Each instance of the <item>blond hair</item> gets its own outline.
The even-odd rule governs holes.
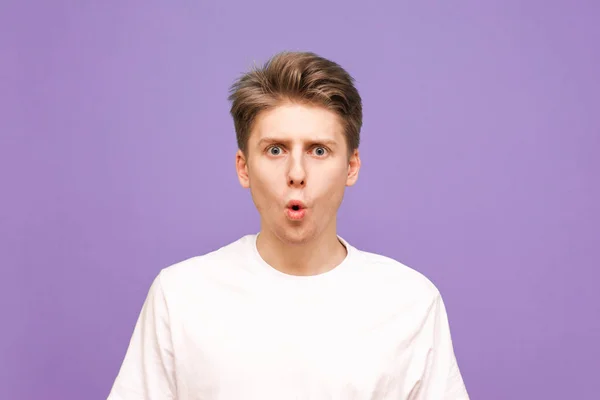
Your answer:
[[[339,116],[343,125],[349,154],[359,147],[362,122],[362,100],[354,84],[355,80],[339,64],[309,52],[282,52],[275,55],[261,67],[255,67],[249,72],[241,76],[231,87],[228,99],[231,103],[230,113],[233,118],[236,133],[238,148],[247,154],[247,145],[254,121],[260,112],[270,109],[286,101],[298,102],[326,108],[334,112]]]

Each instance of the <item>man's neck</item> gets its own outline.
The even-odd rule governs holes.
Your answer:
[[[341,263],[347,255],[347,250],[339,240],[334,227],[331,231],[325,231],[320,235],[305,243],[299,244],[292,244],[286,243],[281,240],[271,232],[267,230],[262,230],[257,240],[257,248],[260,255],[266,263],[278,270],[289,275],[304,276],[308,276],[321,274],[331,270]]]

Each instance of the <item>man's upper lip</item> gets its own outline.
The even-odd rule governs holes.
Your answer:
[[[300,207],[298,208],[302,209],[306,208],[306,206],[302,201],[296,200],[292,200],[287,203],[287,208],[291,208],[295,206]]]

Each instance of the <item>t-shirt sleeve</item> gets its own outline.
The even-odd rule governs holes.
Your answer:
[[[411,400],[470,400],[458,366],[453,347],[448,318],[444,303],[439,293],[429,314],[426,326],[430,332],[426,365],[424,373],[418,389],[411,398]]]
[[[124,359],[107,400],[135,400],[176,399],[173,350],[169,322],[169,314],[161,282],[161,275],[159,274],[152,284],[144,303],[136,324]]]

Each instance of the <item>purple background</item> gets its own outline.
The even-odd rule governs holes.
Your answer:
[[[141,306],[153,277],[166,265],[212,250],[258,229],[258,216],[247,192],[240,188],[234,173],[235,138],[226,99],[229,84],[255,61],[262,62],[279,50],[310,50],[339,62],[355,77],[364,100],[363,169],[357,186],[349,189],[339,217],[339,233],[358,248],[391,256],[426,274],[441,290],[448,307],[457,357],[472,399],[588,399],[597,397],[600,356],[599,246],[600,162],[600,9],[596,1],[476,1],[356,3],[345,1],[168,1],[132,2],[70,1],[3,1],[0,7],[0,191],[0,264],[1,268],[0,399],[105,399],[120,365]]]

